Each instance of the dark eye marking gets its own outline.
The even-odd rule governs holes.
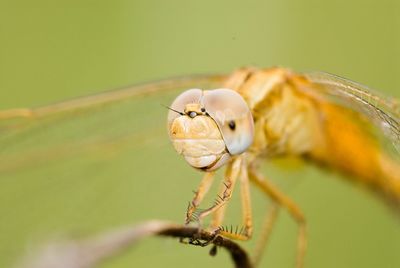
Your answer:
[[[201,108],[201,112],[203,112],[203,113],[207,110],[204,108],[205,107]]]
[[[235,130],[236,126],[235,121],[231,120],[232,121],[229,121],[228,125],[231,130]]]

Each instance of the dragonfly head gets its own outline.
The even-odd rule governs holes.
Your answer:
[[[191,89],[184,92],[177,97],[172,104],[168,116],[168,129],[169,135],[174,147],[179,154],[183,155],[185,159],[192,167],[207,171],[215,170],[225,164],[233,155],[237,155],[242,153],[252,144],[254,133],[254,127],[252,115],[245,101],[237,92],[227,89],[204,90],[196,89]]]

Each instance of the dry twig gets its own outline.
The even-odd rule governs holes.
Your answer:
[[[248,254],[237,244],[230,240],[201,229],[180,225],[163,221],[153,220],[131,227],[123,228],[105,233],[93,238],[81,241],[71,240],[67,240],[59,241],[45,245],[41,250],[26,257],[18,267],[23,268],[87,268],[94,267],[105,259],[119,254],[124,250],[138,243],[142,239],[154,235],[175,237],[188,240],[192,244],[196,244],[204,246],[203,242],[206,244],[213,244],[210,254],[215,254],[216,247],[220,247],[225,248],[229,252],[234,263],[235,267],[239,267],[248,268],[252,267]]]

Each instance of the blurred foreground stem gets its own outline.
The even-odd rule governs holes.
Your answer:
[[[45,245],[41,250],[26,257],[18,267],[23,268],[87,268],[94,267],[106,259],[122,253],[122,251],[136,244],[142,239],[153,235],[174,237],[184,239],[205,241],[209,241],[213,246],[209,255],[215,255],[217,247],[225,248],[229,252],[235,267],[248,268],[252,267],[248,254],[236,243],[228,239],[213,234],[207,231],[192,227],[185,226],[157,220],[153,220],[131,227],[127,227],[101,234],[93,238],[80,241],[78,240],[60,240]]]

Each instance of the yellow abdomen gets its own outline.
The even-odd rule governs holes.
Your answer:
[[[324,115],[324,119],[321,125],[321,129],[325,142],[325,149],[323,154],[314,155],[314,159],[340,171],[347,173],[349,177],[366,185],[396,204],[400,206],[400,166],[387,156],[380,146],[377,140],[368,128],[366,122],[352,111],[330,104],[322,104],[320,112]]]

